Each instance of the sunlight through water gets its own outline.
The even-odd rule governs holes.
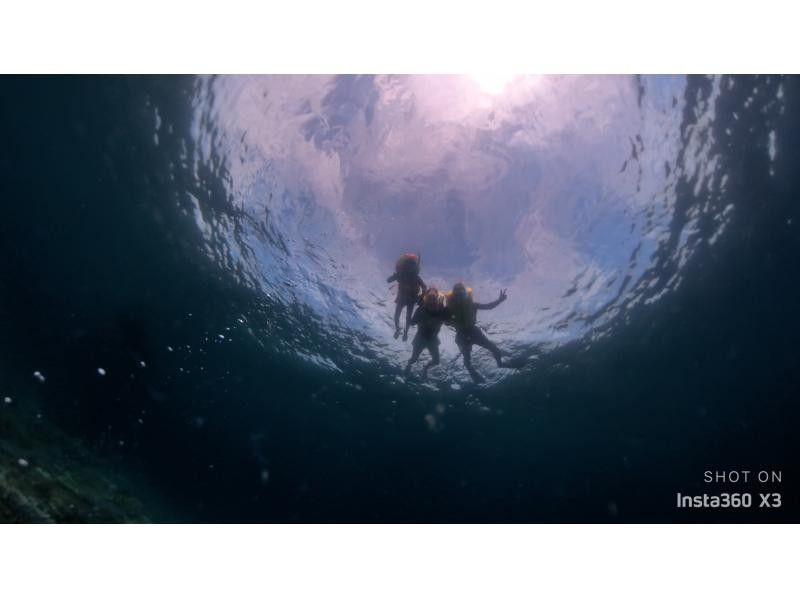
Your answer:
[[[304,338],[282,338],[281,348],[326,368],[344,371],[377,362],[400,368],[408,356],[409,346],[392,338],[393,289],[384,283],[400,252],[420,252],[423,280],[444,290],[460,279],[471,285],[479,302],[494,300],[500,288],[508,288],[509,300],[493,311],[482,313],[479,321],[503,350],[533,366],[539,354],[573,341],[596,342],[637,305],[652,305],[681,284],[681,270],[698,244],[697,221],[712,216],[714,230],[720,234],[731,214],[724,200],[725,175],[715,157],[714,107],[722,79],[714,76],[690,87],[685,77],[569,76],[528,77],[493,74],[483,76],[287,76],[207,78],[198,86],[194,130],[197,163],[215,166],[226,185],[229,205],[242,215],[234,221],[194,199],[196,221],[220,259],[234,260],[239,277],[272,304],[299,307],[314,318],[315,352]],[[451,333],[442,333],[444,365],[434,377],[441,384],[466,380]],[[689,182],[696,200],[709,208],[676,217],[678,190]],[[494,384],[519,371],[492,369],[490,356],[479,351],[475,358]],[[309,330],[305,316],[294,328]]]

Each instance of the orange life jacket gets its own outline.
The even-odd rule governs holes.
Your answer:
[[[473,297],[472,288],[466,287],[466,297],[462,300],[457,300],[451,290],[447,295],[447,307],[450,313],[451,321],[457,328],[467,328],[476,324],[476,315],[473,303]]]
[[[420,266],[420,257],[416,254],[407,252],[402,254],[396,263],[396,273],[399,275],[404,275],[408,276],[413,275],[415,276],[419,274]]]

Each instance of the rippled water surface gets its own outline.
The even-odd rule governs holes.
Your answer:
[[[733,91],[737,80],[714,77],[689,81],[682,77],[514,77],[494,96],[466,76],[213,77],[196,82],[190,151],[180,158],[212,173],[225,194],[209,202],[202,194],[186,192],[187,205],[204,237],[210,257],[252,289],[294,329],[281,339],[280,349],[337,372],[362,367],[398,368],[407,357],[408,348],[392,340],[393,291],[382,283],[401,251],[414,250],[423,256],[423,278],[444,290],[460,279],[473,286],[477,299],[492,300],[500,287],[508,287],[511,300],[485,318],[488,329],[506,351],[527,357],[531,366],[539,353],[575,340],[596,341],[637,306],[655,304],[681,285],[684,268],[698,247],[714,245],[734,215],[734,201],[725,195],[733,164],[724,159],[731,130],[719,128],[715,115],[720,93]],[[760,111],[776,120],[784,106],[781,81],[765,81],[745,91],[744,111],[758,98]],[[767,118],[763,124],[762,150],[769,169],[775,155],[776,126]],[[448,364],[437,376],[438,383],[461,383],[468,379],[457,364]],[[514,374],[493,373],[492,383]],[[458,354],[451,341],[445,352]]]

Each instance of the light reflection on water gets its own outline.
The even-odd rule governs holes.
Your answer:
[[[494,96],[465,76],[270,76],[202,78],[194,102],[195,168],[209,168],[225,185],[227,197],[224,210],[193,197],[196,224],[204,231],[210,254],[243,282],[259,290],[274,315],[287,321],[280,345],[317,365],[341,370],[378,360],[399,367],[407,358],[410,347],[392,339],[393,290],[384,283],[399,252],[420,251],[424,281],[442,288],[464,279],[480,300],[492,300],[500,287],[509,288],[509,301],[480,317],[489,334],[511,353],[528,355],[581,338],[595,339],[636,304],[654,304],[676,286],[697,242],[712,240],[724,227],[732,211],[723,199],[725,176],[718,166],[713,128],[720,77],[690,88],[685,77],[514,77]],[[443,332],[441,380],[465,380],[451,333]],[[697,218],[714,210],[716,230],[698,237]],[[679,194],[689,190],[696,203],[678,218],[675,212]],[[491,373],[490,360],[477,353],[479,368]],[[512,374],[496,371],[493,382]]]

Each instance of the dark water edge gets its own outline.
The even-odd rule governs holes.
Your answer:
[[[14,397],[13,407],[3,406],[3,429],[21,428],[18,440],[3,434],[0,453],[12,468],[22,449],[41,456],[44,471],[53,470],[54,452],[79,440],[85,451],[72,459],[101,479],[111,473],[129,478],[138,509],[111,499],[122,514],[106,511],[105,520],[145,517],[157,521],[472,521],[547,522],[798,521],[798,324],[800,247],[796,166],[800,157],[799,80],[783,79],[789,110],[780,118],[780,146],[772,177],[759,146],[763,131],[757,120],[719,121],[731,128],[729,199],[736,205],[732,224],[716,244],[700,249],[684,272],[685,283],[665,302],[637,309],[604,340],[585,346],[578,342],[541,357],[531,374],[489,389],[420,394],[386,385],[380,370],[332,375],[276,353],[236,322],[243,316],[253,323],[255,296],[197,250],[202,242],[193,222],[175,209],[189,186],[221,211],[229,210],[214,171],[199,172],[197,181],[168,165],[169,144],[189,136],[193,78],[88,77],[26,78],[0,78],[0,196],[2,203],[0,281],[0,395]],[[782,469],[785,506],[779,511],[700,512],[675,510],[675,493],[702,493],[704,469]],[[153,102],[176,131],[155,150],[150,139]],[[0,516],[7,520],[37,520],[2,494]],[[741,105],[746,83],[721,98],[718,111]],[[96,484],[78,484],[86,505],[100,503]],[[61,433],[38,432],[33,421],[38,413]],[[22,488],[20,478],[3,477],[4,488]],[[231,342],[212,341],[224,329]],[[35,370],[46,374],[44,384],[32,378]]]

